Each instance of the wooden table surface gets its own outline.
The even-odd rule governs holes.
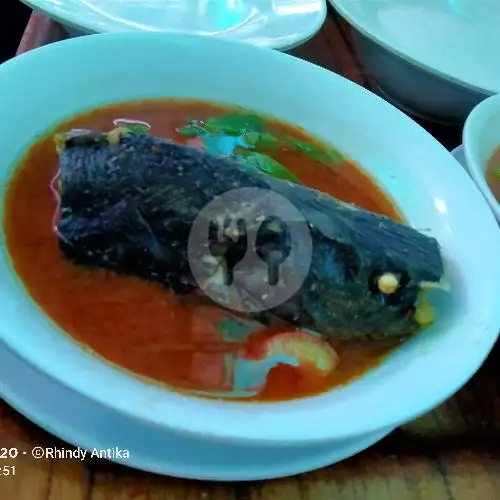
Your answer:
[[[48,459],[36,460],[27,455],[11,460],[0,460],[0,466],[16,465],[16,476],[0,476],[0,500],[307,500],[500,500],[500,347],[496,346],[485,364],[470,382],[454,397],[434,411],[394,432],[374,447],[337,465],[291,478],[250,483],[215,483],[181,480],[139,472],[104,461],[90,460],[85,461]],[[339,73],[362,85],[368,86],[367,77],[361,68],[351,41],[349,28],[331,11],[323,28],[313,40],[293,51],[295,55]],[[29,452],[34,446],[51,447],[69,446],[31,423],[2,402],[0,406],[0,447],[15,447]],[[36,14],[30,20],[18,53],[64,37],[61,27]],[[460,143],[460,130],[421,123],[450,149]],[[449,360],[443,359],[443,371]]]

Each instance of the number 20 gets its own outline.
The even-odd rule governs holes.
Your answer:
[[[17,457],[18,455],[18,450],[15,448],[0,448],[0,459],[10,458],[13,459]]]

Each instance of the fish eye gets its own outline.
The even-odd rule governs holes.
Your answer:
[[[402,272],[390,270],[384,270],[376,269],[371,274],[369,280],[369,288],[372,293],[376,295],[384,295],[388,299],[394,296],[405,288],[411,280],[407,272]]]

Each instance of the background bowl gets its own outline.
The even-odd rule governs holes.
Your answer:
[[[463,132],[463,143],[464,151],[470,174],[484,196],[499,222],[500,222],[500,204],[495,198],[485,178],[485,172],[487,163],[495,149],[500,148],[500,94],[489,98],[480,103],[470,114],[466,120]]]
[[[124,33],[81,37],[38,48],[0,66],[0,115],[1,181],[4,186],[28,147],[56,123],[97,106],[133,99],[168,97],[193,97],[240,105],[290,122],[331,143],[365,168],[388,192],[412,224],[438,239],[446,259],[453,293],[438,303],[439,317],[436,324],[395,351],[382,365],[345,387],[313,398],[275,404],[224,403],[187,397],[134,378],[95,358],[71,340],[33,303],[14,272],[4,244],[0,261],[0,341],[5,352],[13,353],[38,381],[27,386],[20,377],[10,377],[10,387],[0,383],[0,392],[21,411],[62,438],[86,447],[119,439],[133,449],[130,454],[142,458],[139,466],[160,472],[173,473],[164,450],[173,445],[166,436],[187,436],[200,442],[224,443],[255,450],[284,449],[290,457],[306,446],[332,446],[337,460],[373,443],[395,427],[430,410],[460,388],[482,364],[498,335],[500,319],[494,276],[500,275],[500,234],[491,211],[475,185],[447,150],[412,120],[380,98],[344,78],[319,67],[281,53],[218,38],[152,33]],[[53,401],[56,387],[71,395],[73,412],[81,411],[88,419],[72,419],[39,406],[35,407],[30,394],[34,385],[47,401]]]
[[[371,77],[374,89],[387,100],[399,108],[408,113],[422,119],[444,124],[453,123],[461,124],[476,105],[491,94],[453,82],[403,58],[374,41],[358,32],[354,32],[355,42],[367,75]]]
[[[470,111],[482,100],[500,91],[500,70],[498,66],[496,48],[500,43],[500,34],[497,25],[500,14],[500,3],[493,1],[458,0],[420,0],[416,1],[400,0],[329,0],[331,4],[352,27],[362,63],[374,86],[380,94],[405,111],[421,118],[442,123],[463,123]]]

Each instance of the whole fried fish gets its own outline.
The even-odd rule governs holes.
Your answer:
[[[148,135],[130,133],[121,128],[110,132],[72,131],[55,136],[60,158],[59,184],[60,208],[57,226],[61,249],[67,257],[79,265],[96,266],[158,282],[171,292],[178,294],[205,293],[213,299],[215,295],[206,291],[231,289],[231,282],[238,281],[237,293],[217,300],[223,305],[249,312],[254,318],[267,324],[280,321],[317,332],[328,338],[374,340],[405,337],[415,332],[430,319],[422,312],[423,288],[439,282],[443,274],[443,262],[438,241],[404,224],[340,201],[319,191],[248,168],[241,162],[229,157],[217,157],[202,151]],[[204,208],[225,193],[244,188],[281,197],[299,212],[285,211],[278,216],[265,213],[272,206],[265,196],[236,198],[230,206],[219,204],[205,215]],[[189,243],[194,225],[201,219],[207,225],[206,244],[192,250]],[[198,273],[209,268],[220,277],[222,262],[224,278],[200,283]],[[238,265],[248,255],[250,239],[253,246],[254,263],[236,272]],[[263,285],[282,301],[269,301],[270,293],[262,293]],[[302,236],[293,240],[293,233]]]

